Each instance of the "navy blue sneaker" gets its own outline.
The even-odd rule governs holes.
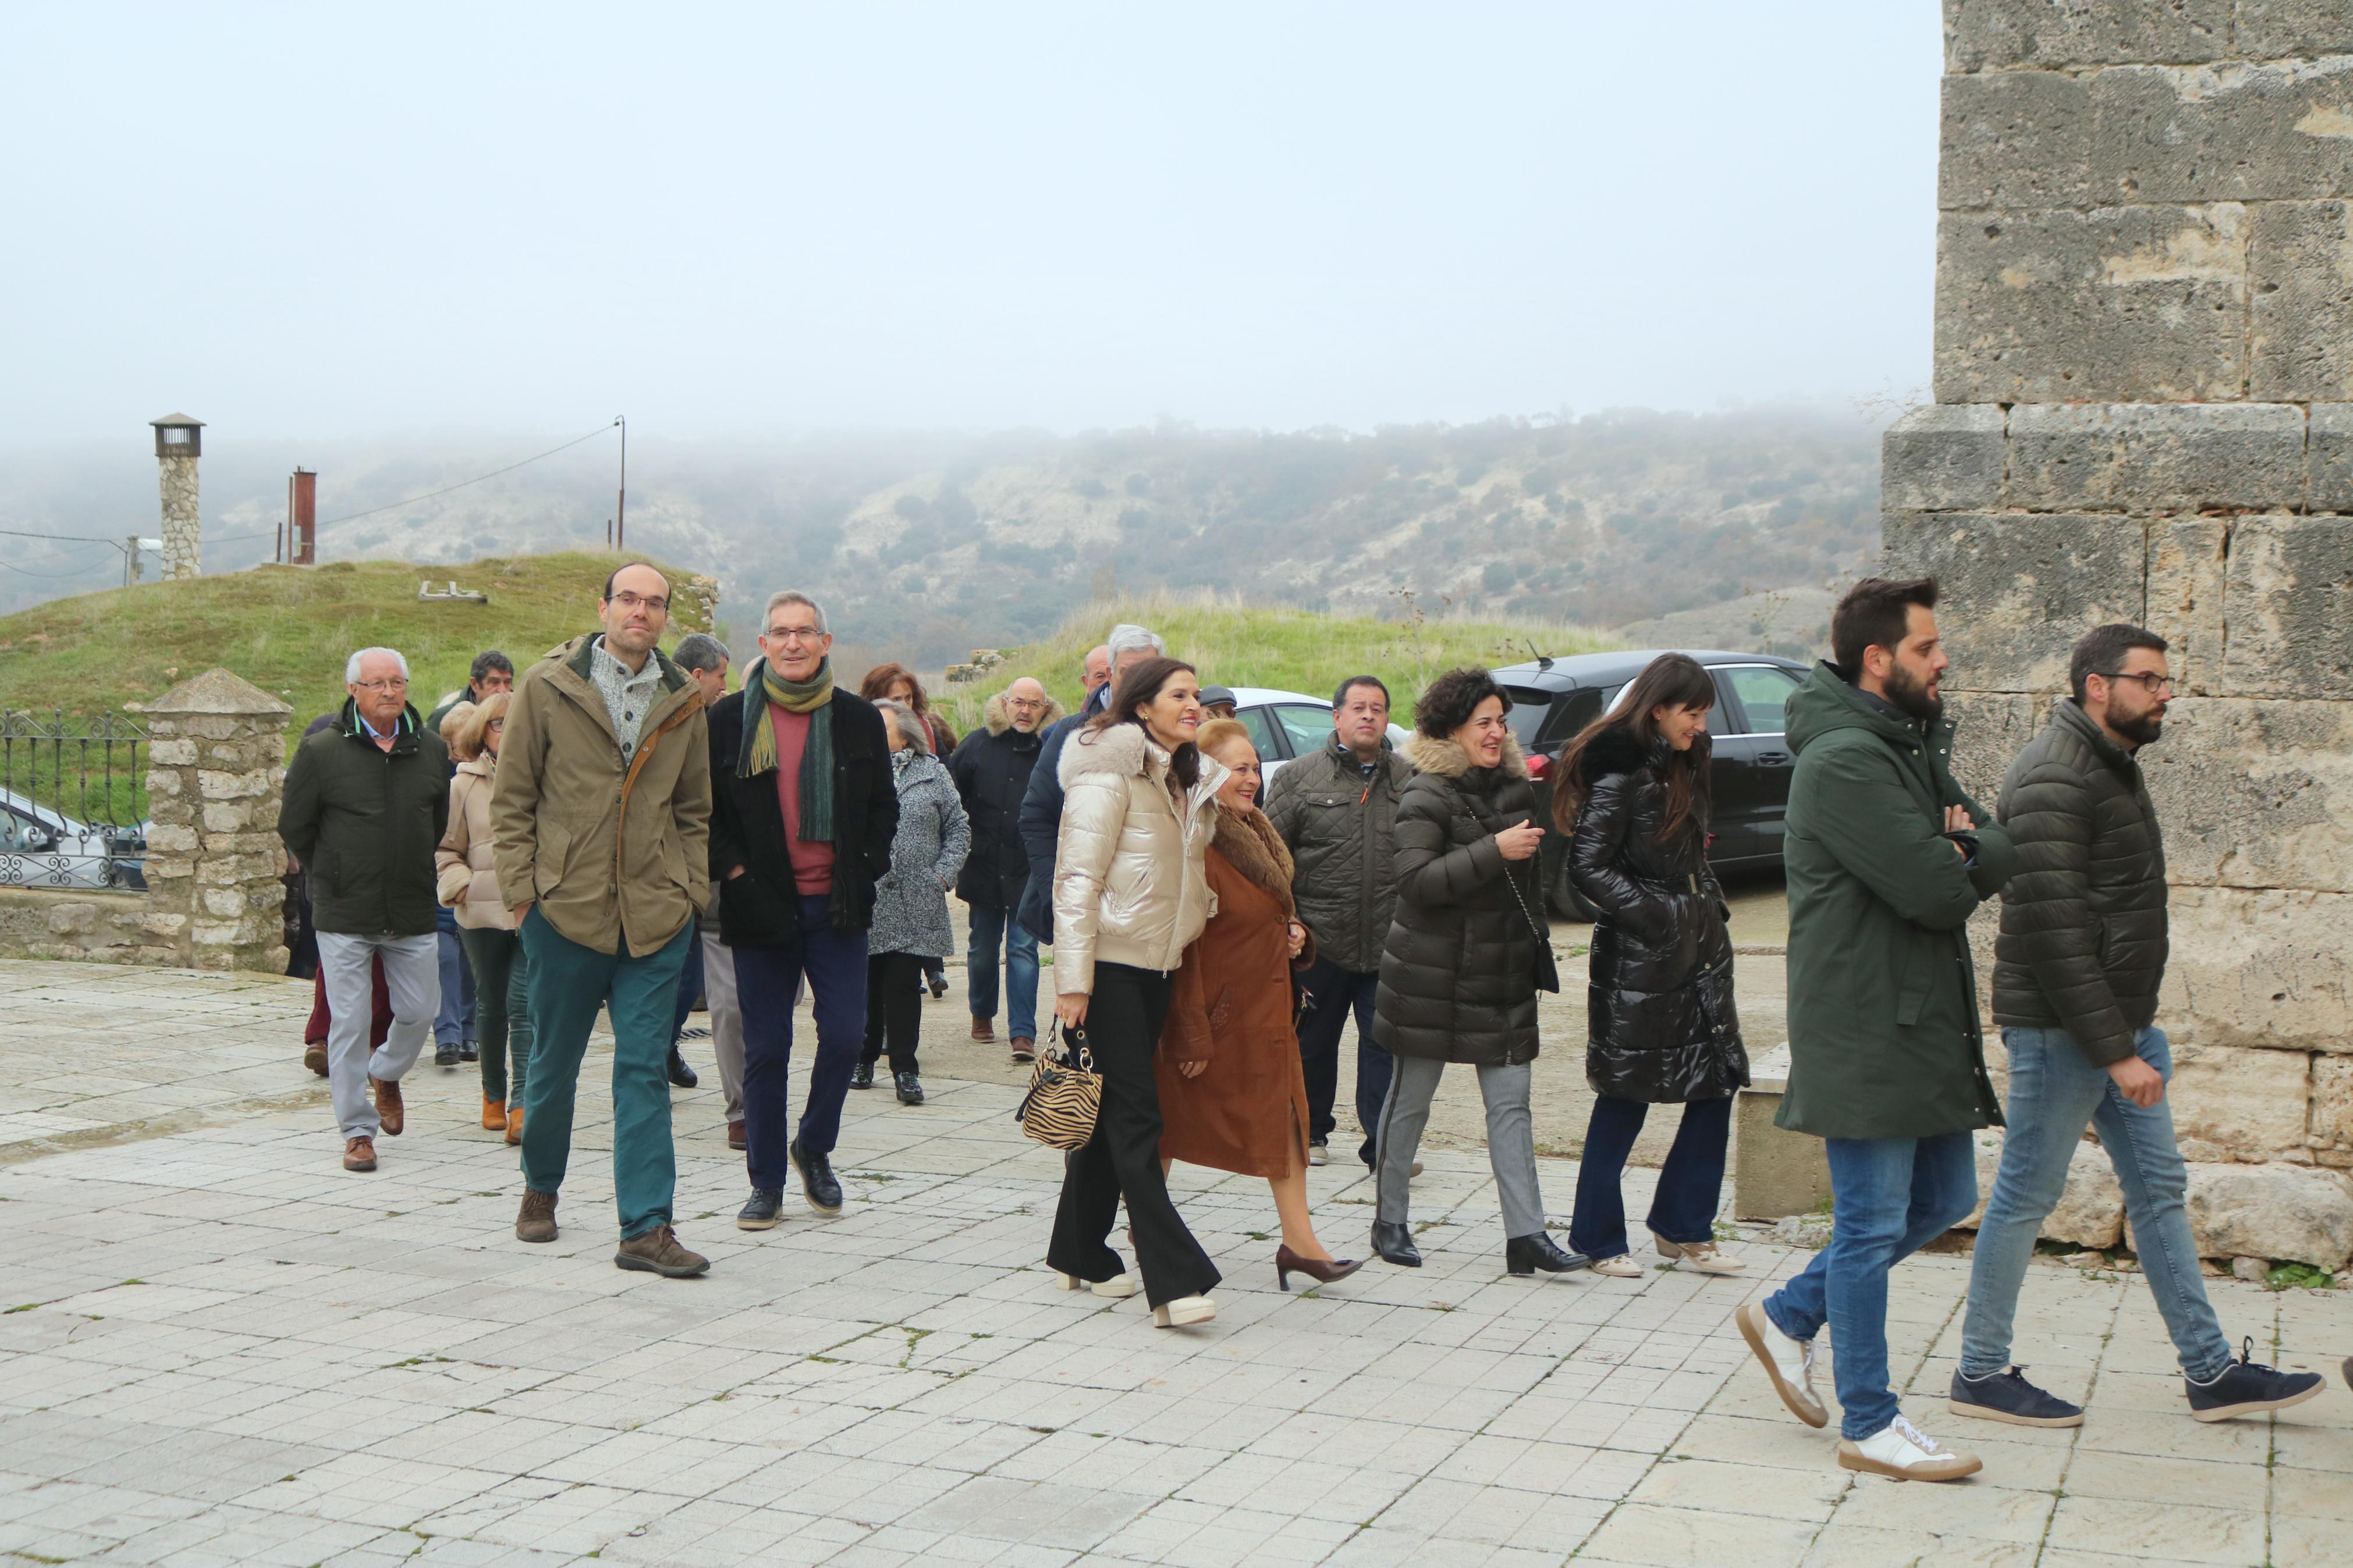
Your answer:
[[[2194,1420],[2214,1422],[2286,1408],[2317,1396],[2326,1380],[2317,1373],[2286,1373],[2252,1362],[2252,1338],[2242,1341],[2242,1356],[2207,1384],[2185,1376],[2184,1384]]]
[[[2026,1380],[2022,1366],[2013,1366],[2004,1372],[1973,1379],[1957,1369],[1951,1384],[1947,1407],[1955,1414],[2026,1426],[2052,1428],[2079,1426],[2084,1421],[2084,1408],[2056,1397]]]

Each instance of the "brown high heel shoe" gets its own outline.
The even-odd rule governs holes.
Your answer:
[[[1346,1278],[1363,1267],[1360,1259],[1321,1260],[1305,1258],[1285,1245],[1279,1245],[1275,1261],[1280,1289],[1288,1292],[1288,1275],[1293,1272],[1302,1273],[1315,1280],[1318,1285],[1329,1284]]]

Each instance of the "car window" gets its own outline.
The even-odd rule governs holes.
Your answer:
[[[1235,716],[1249,731],[1250,738],[1261,759],[1281,759],[1289,754],[1277,737],[1275,725],[1271,709],[1253,707],[1240,710]]]
[[[1799,684],[1797,675],[1776,666],[1735,666],[1719,669],[1718,676],[1733,689],[1746,718],[1746,733],[1778,734],[1786,731],[1785,706]]]
[[[1553,694],[1543,689],[1508,686],[1502,688],[1511,703],[1506,723],[1525,751],[1533,751],[1538,743],[1554,700]]]
[[[1271,710],[1277,722],[1289,737],[1291,755],[1310,756],[1333,741],[1335,731],[1332,711],[1327,708],[1286,703]]]

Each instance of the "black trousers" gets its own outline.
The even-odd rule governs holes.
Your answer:
[[[1166,975],[1125,965],[1098,963],[1084,1032],[1095,1069],[1103,1079],[1102,1105],[1092,1139],[1069,1156],[1048,1258],[1050,1268],[1088,1281],[1103,1281],[1123,1272],[1122,1260],[1106,1243],[1124,1196],[1145,1298],[1154,1306],[1209,1291],[1221,1276],[1181,1219],[1167,1192],[1158,1156],[1163,1125],[1152,1063],[1170,1001],[1171,981]]]
[[[872,1065],[888,1050],[892,1073],[917,1073],[917,1049],[923,998],[923,984],[924,956],[896,952],[871,955],[868,962],[868,1005],[861,1063]]]
[[[1357,1026],[1354,1100],[1358,1124],[1365,1133],[1357,1157],[1369,1167],[1374,1163],[1375,1136],[1395,1066],[1391,1056],[1370,1038],[1379,973],[1350,971],[1319,959],[1297,981],[1298,988],[1311,998],[1297,1027],[1310,1118],[1310,1141],[1328,1143],[1336,1128],[1334,1109],[1337,1092],[1342,1036],[1352,1015]]]

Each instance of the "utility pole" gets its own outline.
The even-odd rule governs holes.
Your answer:
[[[619,478],[613,540],[614,549],[625,549],[626,516],[626,462],[627,431],[625,416],[617,416],[614,422],[620,431]]]
[[[141,579],[140,536],[135,533],[126,537],[124,547],[125,551],[124,584],[126,588]]]

